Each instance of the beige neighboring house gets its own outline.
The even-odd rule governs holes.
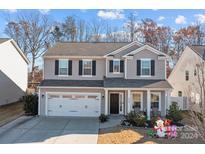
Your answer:
[[[29,61],[28,60],[13,39],[10,39],[0,38],[0,106],[3,105],[14,102],[18,101],[20,97],[21,97],[25,94],[27,87],[28,69],[28,65]]]
[[[188,110],[192,106],[191,102],[195,102],[195,104],[198,104],[200,100],[200,92],[198,79],[197,72],[197,64],[199,64],[205,60],[205,46],[199,45],[194,45],[190,46],[187,46],[180,57],[176,65],[170,75],[168,79],[169,83],[172,85],[173,89],[171,95],[174,101],[175,100],[174,98],[178,99],[180,102],[180,98],[181,96],[183,102],[187,104],[186,107]]]
[[[55,46],[49,49],[43,56],[44,62],[44,78],[39,87],[39,115],[44,116],[86,116],[97,117],[101,114],[125,115],[134,110],[137,112],[144,112],[147,116],[148,120],[156,112],[165,117],[169,101],[170,92],[172,88],[166,79],[166,62],[169,56],[146,44],[145,45],[138,42],[124,43],[78,43],[58,42]]]

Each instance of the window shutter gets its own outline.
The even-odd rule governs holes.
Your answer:
[[[82,60],[79,60],[79,75],[82,75]]]
[[[155,74],[155,60],[151,60],[151,76],[154,76]]]
[[[92,75],[96,75],[96,61],[94,59],[92,62]]]
[[[110,60],[109,63],[109,72],[113,72],[113,60]]]
[[[68,63],[68,72],[69,70],[68,75],[72,75],[72,60],[69,60]]]
[[[137,76],[140,76],[141,74],[141,60],[137,60]]]
[[[122,60],[120,60],[120,72],[122,72],[123,74],[124,70],[124,61]]]
[[[59,60],[55,60],[55,75],[58,75],[59,73]]]

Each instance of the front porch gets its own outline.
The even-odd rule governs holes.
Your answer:
[[[108,115],[127,115],[125,114],[132,112],[130,111],[134,111],[138,113],[142,112],[146,115],[148,120],[153,116],[161,115],[159,116],[164,117],[166,116],[166,109],[168,108],[170,99],[170,90],[168,89],[122,89],[118,89],[108,88],[110,89],[105,89],[105,98],[104,96],[105,102],[105,114]]]

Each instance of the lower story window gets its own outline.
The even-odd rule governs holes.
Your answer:
[[[133,93],[133,108],[135,109],[136,108],[141,109],[141,94],[139,93]]]
[[[159,109],[160,101],[160,93],[151,93],[151,108],[154,109],[156,108]]]

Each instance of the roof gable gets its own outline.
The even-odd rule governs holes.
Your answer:
[[[122,52],[123,55],[132,51],[138,48],[144,44],[139,43],[141,42],[135,41],[133,42],[132,42],[114,51],[105,55],[104,57],[111,56],[118,54],[121,54]]]
[[[164,56],[168,58],[169,56],[166,54],[158,50],[147,44],[145,45],[144,45],[135,50],[124,55],[123,57],[132,56],[146,49],[158,55],[160,55]]]

